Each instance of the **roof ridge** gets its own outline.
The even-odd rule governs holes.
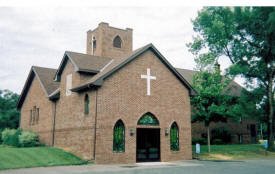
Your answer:
[[[115,59],[111,59],[113,60],[117,60],[115,61],[125,59],[125,60],[121,61],[123,62],[127,60],[128,58],[132,56],[138,52],[146,47],[152,46],[152,43],[148,43],[150,44],[146,44],[146,45],[136,49],[133,51],[126,53],[123,55],[122,56],[122,57]],[[76,87],[74,88],[77,88],[83,86],[88,83],[90,83],[91,79],[95,77],[91,77],[91,78],[87,80],[83,83],[79,85]],[[117,66],[119,66],[119,64],[114,67],[113,68],[115,68]],[[100,71],[101,74],[103,71]],[[127,58],[126,60],[125,57]],[[113,69],[109,70],[110,71]]]
[[[84,53],[77,52],[71,51],[65,51],[65,55],[67,53],[80,54],[87,56],[99,58],[106,58],[111,59],[113,58],[102,56],[97,56]]]
[[[109,66],[109,68],[99,73],[90,79],[80,85],[77,86],[71,89],[74,92],[87,88],[91,86],[101,86],[103,83],[104,79],[121,68],[125,65],[133,60],[137,57],[145,52],[145,51],[150,50],[164,63],[167,67],[183,84],[189,91],[190,93],[188,94],[192,95],[196,95],[196,92],[189,83],[189,82],[185,80],[183,76],[178,72],[155,47],[152,43],[148,44],[135,50],[121,58],[116,60],[115,65],[114,63],[112,67]]]
[[[58,70],[54,68],[44,67],[33,65],[32,64],[32,68],[42,68],[47,69],[56,70]]]

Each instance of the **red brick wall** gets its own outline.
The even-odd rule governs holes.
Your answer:
[[[211,130],[217,128],[222,127],[226,127],[231,131],[233,136],[232,139],[232,143],[239,143],[239,140],[238,135],[242,135],[242,142],[243,144],[252,143],[251,138],[250,126],[248,129],[247,125],[255,124],[256,126],[256,122],[252,119],[249,119],[243,118],[241,123],[235,121],[229,120],[225,123],[220,122],[216,123],[211,123],[210,128]],[[196,122],[198,123],[192,123],[192,138],[196,138],[201,137],[202,134],[206,134],[207,132],[207,130],[203,123]]]
[[[161,161],[165,161],[185,159],[191,159],[191,135],[190,112],[190,104],[188,91],[180,82],[151,51],[148,51],[105,80],[103,85],[98,92],[98,125],[96,145],[96,163],[136,163],[136,134],[137,122],[142,115],[147,112],[153,113],[158,119],[160,123],[161,141]],[[125,152],[121,153],[113,152],[113,129],[115,122],[120,119],[122,119],[126,127],[125,134]],[[170,126],[175,120],[179,126],[180,144],[180,151],[176,152],[170,152],[170,136],[164,136],[164,130],[166,129],[170,130]],[[151,81],[151,96],[146,96],[146,79],[141,79],[141,74],[146,74],[147,68],[151,68],[151,75],[156,76],[157,79]],[[135,135],[130,137],[130,129],[135,129]]]
[[[46,145],[50,145],[52,144],[52,140],[53,118],[53,113],[54,105],[46,96],[45,92],[44,92],[40,83],[36,76],[35,76],[29,90],[21,109],[21,116],[20,127],[24,130],[32,130],[38,133],[40,141],[46,144]],[[38,124],[34,124],[30,125],[30,111],[35,105],[38,109],[39,107],[39,120]]]
[[[95,91],[90,91],[86,93],[76,93],[72,92],[72,94],[66,97],[66,77],[68,74],[72,74],[72,80],[73,88],[83,82],[80,77],[80,74],[75,72],[72,63],[68,61],[61,76],[60,87],[60,98],[57,103],[56,122],[56,127],[55,146],[58,147],[63,148],[76,154],[80,156],[85,159],[93,159],[93,150],[94,130],[95,108]],[[84,102],[85,94],[89,94],[90,104],[90,111],[88,115],[85,115],[84,110]]]

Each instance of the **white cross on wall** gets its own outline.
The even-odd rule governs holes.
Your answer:
[[[147,75],[141,75],[141,78],[147,79],[147,95],[150,96],[150,80],[156,80],[156,76],[151,76],[150,74],[150,70],[151,69],[147,68]]]

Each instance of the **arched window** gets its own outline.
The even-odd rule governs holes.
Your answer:
[[[96,48],[96,40],[94,36],[92,39],[93,50],[94,49]]]
[[[116,152],[124,152],[125,150],[125,128],[123,122],[120,120],[118,120],[115,125],[114,127],[113,138],[113,151]]]
[[[179,149],[179,130],[177,125],[176,122],[174,122],[171,127],[170,132],[170,149],[173,151],[178,151]]]
[[[84,101],[85,100],[84,102],[85,104],[84,103],[85,107],[84,105],[85,109],[84,107],[85,113],[87,116],[89,113],[89,103],[90,105],[89,98],[89,97],[86,93]]]
[[[113,41],[113,46],[117,48],[121,48],[122,44],[122,41],[120,37],[118,36],[116,36]]]
[[[149,113],[144,114],[140,119],[139,118],[138,125],[152,125],[156,126],[154,125],[159,125],[159,122],[156,117],[152,114],[148,112]]]

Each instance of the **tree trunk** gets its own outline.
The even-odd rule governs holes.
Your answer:
[[[207,126],[207,131],[208,145],[208,153],[212,152],[211,151],[210,144],[210,125]]]
[[[268,94],[267,93],[268,99],[268,110],[269,108],[268,113],[268,149],[270,150],[274,150],[274,145],[273,128],[273,99],[272,91],[273,87],[273,78],[271,77],[269,77],[269,84],[267,92]]]

